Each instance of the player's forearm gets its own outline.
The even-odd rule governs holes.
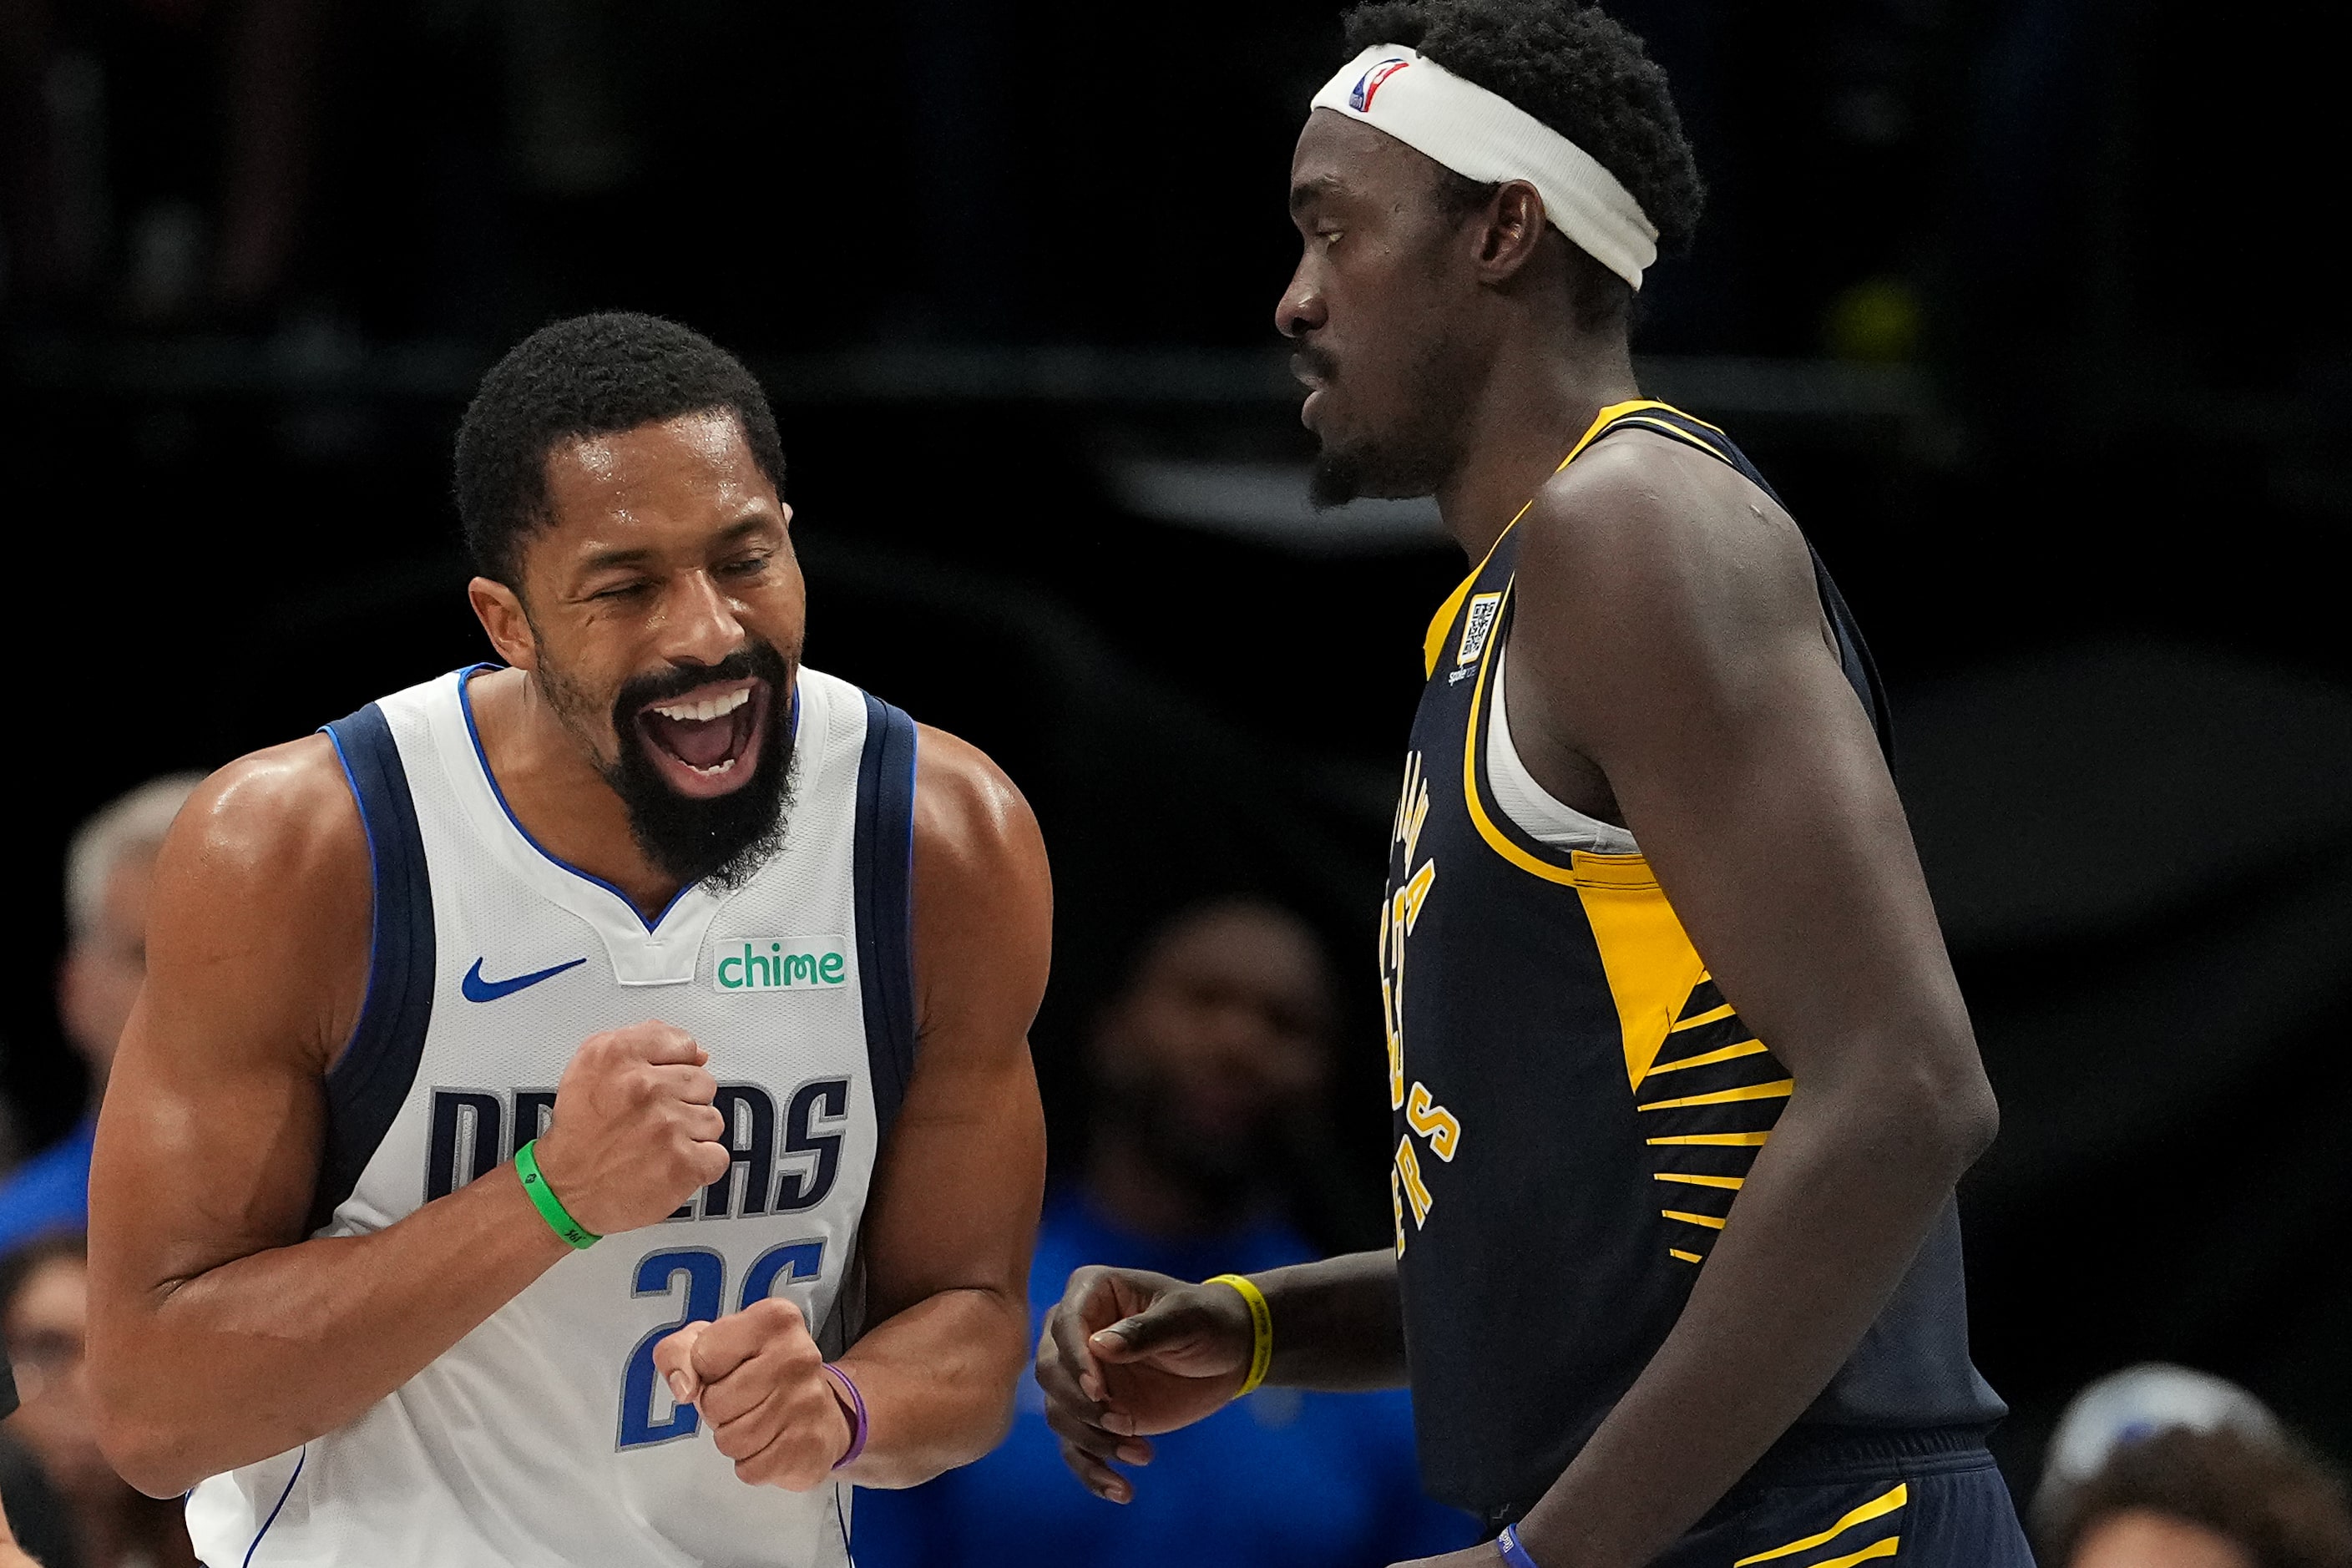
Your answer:
[[[93,1314],[91,1356],[104,1448],[123,1476],[150,1496],[169,1497],[212,1475],[285,1451],[346,1424],[407,1381],[566,1255],[568,1249],[535,1211],[509,1165],[373,1235],[310,1240],[248,1255]]]
[[[1273,1334],[1273,1356],[1267,1382],[1313,1390],[1345,1392],[1401,1386],[1407,1379],[1402,1311],[1394,1253],[1387,1248],[1278,1268],[1250,1277],[1267,1299]]]
[[[1573,1463],[1521,1524],[1522,1540],[1545,1568],[1638,1568],[1686,1531],[1798,1419],[1844,1363],[1888,1300],[1951,1196],[1954,1183],[1990,1137],[1990,1091],[1980,1107],[1930,1093],[1808,1093],[1801,1083],[1757,1161],[1671,1334]]]
[[[870,1416],[867,1445],[862,1456],[842,1473],[858,1485],[886,1488],[911,1487],[981,1457],[999,1443],[1010,1426],[1013,1388],[1028,1360],[1029,1315],[1025,1300],[1006,1289],[974,1288],[941,1291],[877,1324],[838,1359],[838,1364],[856,1381]]]

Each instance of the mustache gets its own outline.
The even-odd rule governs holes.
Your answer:
[[[1302,342],[1294,350],[1291,362],[1294,377],[1304,380],[1309,377],[1327,383],[1336,379],[1336,364],[1331,355],[1318,345]]]
[[[621,687],[614,702],[614,713],[633,717],[649,704],[663,701],[712,682],[762,678],[776,685],[784,670],[783,661],[774,648],[763,643],[754,643],[734,652],[713,666],[678,667],[633,677]]]

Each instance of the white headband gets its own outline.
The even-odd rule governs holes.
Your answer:
[[[1328,109],[1373,126],[1466,178],[1484,184],[1525,180],[1541,195],[1548,220],[1573,242],[1638,290],[1645,268],[1655,260],[1657,230],[1622,184],[1590,154],[1508,100],[1454,74],[1408,47],[1385,45],[1366,49],[1331,79],[1312,100],[1312,109]]]

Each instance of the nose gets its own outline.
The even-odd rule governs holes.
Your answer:
[[[716,665],[740,649],[746,638],[734,605],[706,570],[683,574],[673,591],[665,619],[659,652],[672,663],[683,665]]]
[[[1323,292],[1309,277],[1306,262],[1303,258],[1301,263],[1277,303],[1275,321],[1277,331],[1288,338],[1297,339],[1327,324],[1328,313]]]

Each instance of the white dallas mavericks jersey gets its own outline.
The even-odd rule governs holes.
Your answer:
[[[567,1257],[394,1394],[349,1425],[286,1454],[203,1482],[190,1496],[187,1522],[208,1568],[283,1563],[394,1565],[752,1564],[808,1568],[847,1563],[847,1485],[799,1495],[745,1484],[653,1369],[654,1345],[687,1321],[713,1319],[772,1294],[796,1300],[829,1355],[858,1331],[856,1243],[876,1157],[913,1060],[908,917],[915,731],[905,715],[835,679],[802,669],[794,700],[793,794],[783,847],[736,891],[690,886],[650,926],[618,891],[542,851],[508,812],[475,735],[462,671],[392,696],[329,727],[364,816],[375,870],[374,941],[362,1019],[326,1082],[331,1119],[313,1221],[323,1236],[373,1232],[499,1165],[546,1125],[562,1070],[587,1036],[654,1017],[687,1029],[708,1049],[736,1163],[668,1219]]]

